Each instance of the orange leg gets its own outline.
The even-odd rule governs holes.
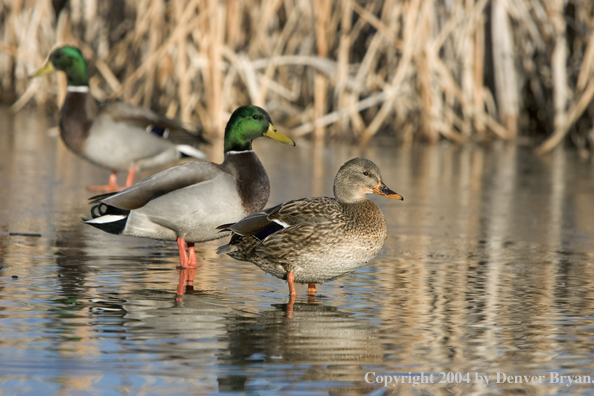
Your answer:
[[[121,189],[126,188],[127,188],[133,185],[134,184],[135,170],[135,165],[133,164],[130,168],[128,174],[125,186]]]
[[[197,268],[197,263],[195,251],[195,242],[187,242],[188,251],[186,254],[186,241],[182,238],[177,238],[177,243],[178,249],[180,256],[180,262],[179,267],[188,268]]]
[[[197,263],[195,251],[195,247],[194,249],[195,243],[193,242],[187,242],[188,250],[188,256],[189,266],[192,267],[197,267]]]
[[[190,268],[186,271],[188,271],[188,275],[186,281],[186,290],[194,290],[194,285],[193,287],[196,270],[196,268]]]
[[[294,285],[294,281],[295,277],[293,273],[291,272],[290,271],[287,275],[287,280],[289,288],[289,295],[292,296],[296,296],[296,291]]]
[[[182,297],[185,293],[186,283],[189,273],[190,272],[187,270],[182,268],[182,269],[179,270],[179,280],[176,293],[177,293],[176,301],[182,301],[181,295]]]
[[[290,295],[289,301],[286,308],[287,318],[293,318],[294,306],[295,301],[296,297],[295,295]]]
[[[307,291],[308,295],[313,296],[316,294],[316,285],[313,283],[309,283],[308,285],[308,289]]]
[[[178,250],[179,250],[180,260],[179,267],[186,268],[190,267],[189,266],[189,260],[188,256],[186,252],[186,246],[185,248],[186,243],[184,239],[182,238],[177,238],[177,242]]]
[[[194,278],[197,266],[197,263],[194,246],[196,244],[192,242],[187,242],[188,248],[188,266],[190,269],[187,281],[187,283],[186,283],[188,287],[193,287]]]
[[[177,296],[176,297],[176,301],[183,301],[182,296],[187,293],[191,293],[194,289],[190,283],[192,283],[195,275],[196,269],[194,268],[178,268],[179,275],[179,279],[178,284],[176,291]]]
[[[178,268],[179,275],[179,280],[177,288],[177,294],[176,301],[183,301],[182,297],[186,291],[192,291],[193,289],[194,280],[197,266],[196,263],[196,258],[194,246],[195,242],[187,242],[188,249],[188,253],[186,253],[186,241],[182,238],[177,238],[177,242],[180,258],[180,262]]]
[[[107,185],[88,186],[86,190],[93,191],[98,191],[113,192],[121,190],[121,187],[118,186],[117,181],[117,175],[116,171],[112,171],[110,174],[109,180]]]

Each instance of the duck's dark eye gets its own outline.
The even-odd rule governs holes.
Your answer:
[[[363,175],[368,176],[370,175],[369,172],[365,171],[364,173],[363,171]]]
[[[254,115],[251,117],[255,120],[259,120],[260,118],[260,116],[258,115]]]

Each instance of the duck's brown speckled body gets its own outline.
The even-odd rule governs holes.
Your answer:
[[[338,172],[334,183],[335,198],[323,197],[301,199],[287,202],[252,215],[237,223],[220,227],[234,232],[230,243],[220,248],[218,253],[226,253],[239,260],[252,262],[268,273],[288,281],[290,293],[294,294],[293,282],[309,284],[309,294],[315,293],[315,283],[323,283],[352,272],[364,265],[380,251],[387,237],[387,226],[382,212],[374,202],[365,198],[368,193],[374,193],[392,198],[403,199],[382,183],[379,169],[371,160],[356,158],[344,164]]]

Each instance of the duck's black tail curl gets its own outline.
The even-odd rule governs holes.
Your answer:
[[[99,203],[91,208],[92,219],[83,219],[83,222],[97,228],[109,233],[118,235],[123,233],[127,222],[130,211],[117,208],[103,203]]]

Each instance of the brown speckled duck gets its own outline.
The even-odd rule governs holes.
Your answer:
[[[291,297],[296,295],[294,282],[308,284],[308,294],[314,295],[316,291],[315,284],[329,281],[352,272],[363,266],[380,251],[387,237],[387,226],[382,212],[373,201],[366,199],[366,195],[372,193],[403,201],[403,197],[391,190],[382,182],[379,168],[371,160],[356,158],[348,161],[339,169],[334,182],[334,198],[325,197],[307,198],[290,201],[251,215],[236,223],[219,226],[220,230],[233,232],[230,242],[217,250],[219,254],[227,254],[236,259],[254,263],[263,270],[279,278],[287,280]]]
[[[111,174],[107,185],[87,187],[92,191],[117,191],[123,188],[117,185],[116,171],[129,171],[125,187],[130,187],[133,183],[136,170],[156,168],[176,162],[183,157],[206,158],[205,154],[192,146],[207,142],[199,136],[185,130],[180,122],[164,117],[148,109],[123,102],[97,102],[89,92],[87,65],[81,53],[77,48],[65,46],[53,50],[46,64],[31,76],[36,77],[52,73],[56,70],[63,71],[67,78],[67,93],[61,110],[60,127],[60,135],[65,145],[78,156],[96,165],[110,170]]]

